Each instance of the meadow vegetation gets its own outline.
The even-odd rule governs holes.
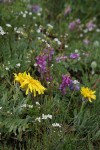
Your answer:
[[[100,25],[99,18],[100,20],[99,1],[97,0],[45,0],[17,0],[9,2],[0,2],[0,150],[100,150],[100,73]]]

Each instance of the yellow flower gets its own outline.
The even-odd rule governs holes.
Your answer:
[[[44,90],[45,92],[46,88],[44,88],[38,80],[33,79],[30,75],[30,73],[27,74],[26,72],[22,73],[17,73],[19,74],[14,73],[14,79],[15,77],[14,82],[16,81],[20,83],[20,87],[24,89],[26,89],[26,94],[27,96],[29,92],[34,93],[34,98],[36,96],[36,92],[38,92],[38,94],[44,94]]]
[[[92,98],[94,101],[96,98],[95,92],[97,91],[93,91],[91,90],[87,87],[81,87],[81,93],[84,97],[85,98],[86,98],[90,101],[88,102],[92,102]]]

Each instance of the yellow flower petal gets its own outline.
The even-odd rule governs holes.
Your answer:
[[[26,96],[29,92],[34,93],[34,98],[36,96],[36,92],[38,92],[38,94],[44,94],[44,92],[46,89],[47,88],[43,87],[39,81],[34,79],[30,76],[30,73],[27,74],[26,72],[22,73],[17,73],[19,74],[14,73],[14,79],[15,77],[14,82],[16,81],[20,83],[20,87],[26,90]]]
[[[88,99],[90,103],[91,101],[92,103],[92,99],[95,100],[96,99],[96,95],[94,93],[97,91],[93,91],[87,87],[81,87],[81,93],[83,96],[83,97]]]

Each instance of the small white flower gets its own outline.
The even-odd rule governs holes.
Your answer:
[[[26,14],[28,14],[28,11],[23,12]]]
[[[37,17],[33,17],[34,21],[36,18]]]
[[[23,18],[26,18],[26,14],[23,14]]]
[[[42,42],[45,42],[44,38],[43,40],[42,38]]]
[[[37,13],[37,16],[41,16],[41,13]]]
[[[47,119],[47,115],[42,114],[42,119],[45,120]]]
[[[80,34],[80,37],[83,37],[83,34]]]
[[[46,43],[47,47],[50,48],[51,47],[50,44]]]
[[[53,26],[51,24],[47,24],[47,26],[52,29],[53,29]]]
[[[40,122],[41,122],[41,118],[39,117],[38,117],[34,120]]]
[[[19,67],[22,65],[19,63],[17,63],[16,66]]]
[[[98,28],[97,27],[96,32],[100,32],[100,29]]]
[[[59,41],[58,38],[55,38],[54,41],[58,42]]]
[[[61,45],[61,43],[62,42],[58,41],[58,45]]]
[[[3,30],[1,31],[0,32],[1,35],[5,35],[7,33],[5,32]]]
[[[65,45],[65,48],[68,48],[68,45]]]
[[[9,68],[7,67],[4,69],[9,70]]]
[[[53,65],[55,64],[51,64],[51,67],[55,66]]]
[[[50,81],[47,81],[48,86],[50,83]]]
[[[6,24],[7,27],[12,27],[11,24]]]
[[[61,125],[58,123],[53,123],[52,125],[53,127],[57,127],[61,128]]]
[[[41,40],[41,37],[36,38],[39,40]]]
[[[0,107],[0,111],[2,108],[3,107]]]
[[[37,27],[37,24],[35,24],[35,27]]]
[[[73,82],[74,84],[78,84],[80,83],[76,80],[74,80]]]
[[[88,32],[88,29],[84,29],[83,32],[86,33]]]
[[[39,29],[38,28],[37,33],[40,33],[42,31]]]
[[[45,120],[49,118],[50,119],[52,119],[52,115],[48,115],[50,114],[46,115],[42,114],[42,119]]]
[[[47,118],[52,119],[52,115],[49,114],[48,113]]]
[[[21,108],[26,108],[27,106],[27,104],[23,104],[22,106],[21,104]]]
[[[28,105],[29,108],[33,108],[33,105]]]
[[[29,12],[29,15],[32,15],[32,12]]]
[[[3,30],[3,29],[0,25],[0,31]]]
[[[55,41],[59,44],[57,45],[61,45],[61,42],[57,39],[59,38],[55,38],[54,41]]]
[[[36,105],[40,105],[40,103],[38,102],[36,102]]]
[[[18,30],[17,29],[17,27],[14,27],[14,31]]]
[[[23,14],[22,10],[20,13],[21,14]]]
[[[75,53],[78,53],[80,51],[77,49],[75,49]]]

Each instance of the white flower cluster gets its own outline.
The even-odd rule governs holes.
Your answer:
[[[21,108],[33,108],[33,105],[23,104],[22,106],[21,104]]]
[[[6,31],[5,33],[3,29],[0,25],[0,35],[5,35],[6,33]]]
[[[6,24],[7,27],[11,28],[12,27],[11,24]]]
[[[45,120],[49,118],[50,119],[52,119],[52,115],[48,115],[50,114],[46,115],[42,114],[42,119]]]
[[[25,12],[21,11],[20,14],[20,16],[21,14],[23,18],[27,18],[26,17],[27,14],[31,16],[32,14],[32,12],[24,11]]]
[[[58,123],[53,123],[52,125],[53,127],[57,127],[61,128],[61,125]]]
[[[34,120],[40,122],[42,121],[40,120],[43,120],[52,119],[52,115],[49,114],[47,115],[42,114],[42,117],[38,117]]]
[[[52,29],[53,29],[53,26],[51,24],[47,24],[47,26]]]
[[[14,30],[16,33],[24,35],[22,34],[24,34],[23,29],[24,28],[19,28],[15,27]]]

